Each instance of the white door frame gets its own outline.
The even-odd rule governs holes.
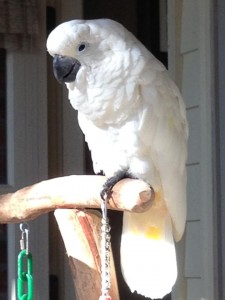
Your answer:
[[[46,61],[45,38],[45,1],[40,1],[40,40],[39,42],[40,48],[33,53],[23,52],[7,52],[7,154],[7,164],[8,177],[7,184],[0,186],[0,193],[12,192],[24,186],[29,185],[47,178],[47,107],[46,84]],[[30,230],[30,248],[33,255],[35,290],[35,299],[39,300],[48,299],[49,292],[48,255],[48,216],[43,216],[33,221],[29,222]],[[19,250],[19,242],[21,235],[18,224],[15,225],[11,224],[8,227],[8,300],[16,300],[17,257]]]

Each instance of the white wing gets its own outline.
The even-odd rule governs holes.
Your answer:
[[[141,96],[144,102],[144,107],[139,129],[139,135],[144,148],[148,149],[149,162],[153,164],[152,168],[155,169],[154,178],[151,178],[152,174],[144,174],[143,178],[149,182],[153,187],[156,193],[154,203],[148,212],[138,215],[128,213],[124,213],[123,230],[121,245],[121,264],[124,277],[130,288],[133,291],[137,290],[140,294],[153,299],[162,297],[170,292],[176,280],[177,272],[175,248],[173,238],[179,240],[183,234],[186,218],[186,172],[185,165],[187,153],[186,147],[188,131],[183,101],[177,88],[169,78],[167,72],[161,70],[152,75],[152,71],[146,71],[140,79],[141,84],[140,89]],[[147,80],[151,77],[151,81]]]
[[[161,184],[161,190],[159,191],[163,198],[171,216],[174,227],[174,235],[177,241],[181,238],[184,230],[186,218],[186,172],[187,146],[188,128],[186,119],[185,108],[183,101],[178,89],[168,76],[167,70],[163,72],[159,72],[154,81],[150,85],[146,84],[142,86],[141,92],[147,108],[143,116],[142,124],[140,130],[140,136],[147,145],[149,149],[149,156],[153,158],[154,163],[159,173]]]

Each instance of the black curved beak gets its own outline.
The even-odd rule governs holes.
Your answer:
[[[55,55],[53,61],[53,69],[54,75],[58,81],[63,82],[71,82],[75,81],[76,77],[77,74],[81,66],[80,62],[74,58],[65,56],[57,55]]]

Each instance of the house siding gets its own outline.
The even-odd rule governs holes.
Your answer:
[[[174,0],[168,2],[168,8],[169,12],[168,16],[169,46],[169,68],[175,80],[179,85],[185,101],[187,110],[187,116],[189,124],[189,133],[187,169],[188,180],[187,189],[187,216],[186,231],[182,242],[177,248],[178,253],[179,271],[179,278],[173,294],[173,299],[186,300],[210,300],[214,299],[214,289],[213,272],[214,268],[213,237],[213,224],[212,169],[212,138],[211,134],[212,122],[213,89],[212,91],[213,81],[211,76],[212,66],[212,61],[211,40],[212,36],[211,1],[182,0],[182,1]]]

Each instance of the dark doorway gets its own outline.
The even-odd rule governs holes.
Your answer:
[[[4,49],[0,49],[0,184],[7,184],[7,110],[6,79],[6,50]]]

